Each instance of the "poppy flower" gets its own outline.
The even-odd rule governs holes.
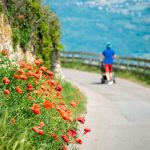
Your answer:
[[[44,133],[44,131],[39,129],[37,126],[35,126],[31,129],[40,135],[43,135]]]
[[[4,49],[1,51],[3,55],[7,56],[8,55],[8,51],[5,49]]]
[[[73,122],[73,118],[71,117],[70,117],[67,119],[71,122]]]
[[[70,129],[67,133],[68,136],[73,137],[77,135],[77,133],[74,129]]]
[[[41,127],[39,128],[43,128],[45,126],[44,122],[40,122],[39,126]]]
[[[78,144],[82,144],[82,140],[79,138],[75,139],[75,140]]]
[[[76,103],[72,101],[71,103],[70,101],[70,103],[72,107],[76,107],[77,104]]]
[[[42,74],[36,73],[34,76],[38,79],[40,79],[41,75]]]
[[[30,83],[29,85],[28,83],[27,88],[29,91],[33,90],[33,87]]]
[[[30,95],[28,95],[28,100],[32,100],[34,98]]]
[[[20,76],[16,74],[15,75],[14,73],[13,78],[18,79],[20,79]]]
[[[52,80],[54,76],[54,73],[51,71],[47,71],[47,73]]]
[[[28,71],[27,74],[27,76],[34,76],[36,74],[34,72],[30,71]]]
[[[4,94],[7,94],[5,95],[10,94],[10,91],[8,89],[4,89]]]
[[[39,69],[43,71],[44,72],[46,72],[47,68],[43,66],[42,65]]]
[[[53,108],[53,105],[50,101],[46,100],[45,101],[43,104],[43,106],[47,109]]]
[[[83,124],[85,123],[85,121],[84,117],[78,117],[77,120],[78,121]]]
[[[84,134],[89,133],[87,132],[91,132],[91,129],[89,128],[84,128]]]
[[[68,143],[69,141],[68,137],[66,135],[62,135],[62,140],[63,138],[64,142]]]
[[[24,74],[24,71],[22,69],[18,69],[18,73],[20,74]]]
[[[11,123],[15,125],[16,125],[16,120],[13,118],[11,118]]]
[[[57,82],[53,80],[48,80],[48,84],[51,85],[56,86],[57,84]]]
[[[37,65],[39,65],[43,63],[44,62],[40,59],[37,59],[33,62]]]
[[[63,143],[62,150],[67,150],[67,148],[65,144],[64,145]]]
[[[33,70],[34,69],[32,65],[31,64],[27,66],[28,70]]]
[[[45,134],[44,133],[44,131],[43,130],[39,130],[38,134],[41,135]]]
[[[35,90],[34,93],[38,95],[40,95],[44,92],[41,90]]]
[[[46,91],[46,86],[45,85],[41,85],[41,89],[44,91]]]
[[[51,135],[57,142],[59,139],[59,138],[57,134],[55,133],[51,133]]]
[[[63,110],[58,110],[60,114],[64,120],[68,120],[69,118],[68,114]]]
[[[34,105],[31,107],[31,111],[32,110],[35,115],[36,113],[36,115],[41,113],[40,110],[40,106],[36,104],[32,104]]]
[[[49,91],[45,91],[45,95],[49,97],[50,96],[50,92]]]
[[[63,90],[62,89],[61,85],[56,85],[58,86],[54,89],[59,92]]]
[[[7,85],[10,84],[10,80],[6,77],[3,78],[3,83]]]
[[[21,68],[26,68],[26,65],[25,61],[20,61],[18,62]]]
[[[25,80],[27,80],[27,76],[25,75],[20,75],[20,79]]]
[[[16,92],[20,93],[21,95],[22,91],[21,88],[18,86],[16,88]]]

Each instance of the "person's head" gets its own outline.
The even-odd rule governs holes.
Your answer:
[[[107,49],[110,49],[112,45],[111,44],[109,41],[106,46]]]

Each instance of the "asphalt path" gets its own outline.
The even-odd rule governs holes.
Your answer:
[[[86,122],[83,127],[89,127],[92,131],[81,139],[83,139],[83,144],[79,148],[82,150],[150,150],[150,89],[129,81],[121,79],[116,78],[116,84],[110,85],[104,85],[99,83],[101,78],[99,74],[84,72],[75,70],[67,69],[63,69],[63,71],[65,78],[75,85],[84,93],[87,98],[87,113],[85,116]]]

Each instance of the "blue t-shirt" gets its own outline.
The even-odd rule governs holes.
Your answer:
[[[104,59],[103,63],[106,64],[113,64],[113,57],[115,53],[112,49],[107,49],[109,48],[105,49],[102,53],[104,57]]]

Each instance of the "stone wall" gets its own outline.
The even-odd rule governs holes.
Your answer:
[[[32,63],[34,61],[35,57],[33,47],[32,45],[28,46],[30,47],[28,51],[24,52],[23,51],[18,45],[16,49],[14,52],[12,41],[12,30],[10,25],[8,21],[6,16],[2,13],[0,15],[0,50],[1,50],[5,49],[9,51],[10,57],[11,59],[15,58],[13,59],[21,60],[25,59],[26,60],[30,63]]]

